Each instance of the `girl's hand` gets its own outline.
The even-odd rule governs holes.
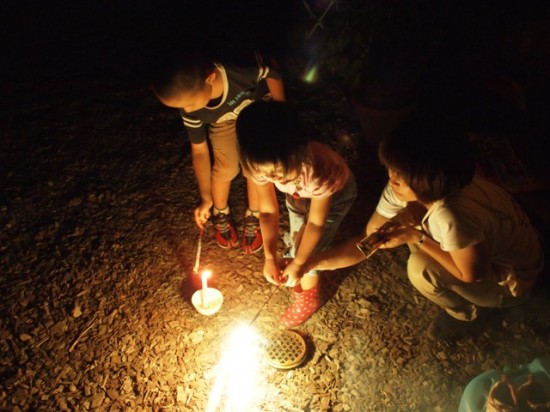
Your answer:
[[[194,210],[194,215],[195,221],[199,228],[203,229],[206,223],[210,217],[211,216],[211,212],[212,202],[208,202],[202,201],[200,205]]]
[[[303,276],[303,270],[302,266],[294,262],[294,261],[289,262],[287,266],[283,270],[281,282],[284,282],[284,285],[288,287],[293,287],[297,285],[300,281]]]
[[[420,232],[412,227],[399,228],[393,229],[384,233],[385,240],[380,246],[381,250],[382,249],[394,248],[406,243],[413,243],[417,241],[420,237]]]
[[[277,263],[274,259],[267,259],[266,257],[264,264],[263,273],[265,278],[271,283],[275,285],[281,285],[281,271]]]

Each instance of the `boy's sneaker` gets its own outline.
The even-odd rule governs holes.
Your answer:
[[[243,225],[242,244],[242,248],[245,254],[252,254],[262,249],[263,245],[263,240],[260,229],[259,220],[256,216],[251,215],[246,217],[245,217]]]
[[[215,230],[215,238],[218,245],[223,249],[229,249],[238,245],[238,236],[237,231],[231,219],[230,215],[224,213],[220,213],[212,216],[212,222],[214,226]]]

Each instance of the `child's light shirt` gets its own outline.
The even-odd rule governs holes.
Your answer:
[[[493,266],[502,272],[503,281],[508,280],[515,282],[517,290],[511,292],[521,294],[522,290],[532,284],[541,268],[543,260],[543,254],[538,236],[528,218],[512,197],[502,188],[484,179],[477,177],[471,183],[449,198],[437,201],[430,207],[422,221],[423,230],[439,243],[442,250],[451,251],[465,248],[486,241],[491,246],[491,259]],[[398,210],[407,204],[395,198],[389,183],[385,189],[376,210],[381,215],[388,218],[392,217]]]
[[[311,142],[309,146],[312,161],[303,164],[300,174],[298,178],[284,184],[265,175],[253,175],[252,178],[256,183],[261,185],[271,182],[282,192],[298,197],[305,198],[315,198],[320,199],[329,197],[343,188],[347,182],[350,176],[350,170],[345,160],[337,153],[329,147],[319,142]]]

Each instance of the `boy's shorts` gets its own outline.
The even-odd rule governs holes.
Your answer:
[[[239,157],[237,145],[236,128],[236,124],[234,120],[221,123],[217,123],[209,125],[209,135],[214,159],[214,163],[212,169],[212,179],[219,181],[232,181],[238,174],[240,169],[239,164]]]

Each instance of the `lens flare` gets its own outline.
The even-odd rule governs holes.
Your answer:
[[[318,67],[316,63],[310,62],[304,71],[301,77],[302,81],[309,84],[315,83],[318,79]]]

